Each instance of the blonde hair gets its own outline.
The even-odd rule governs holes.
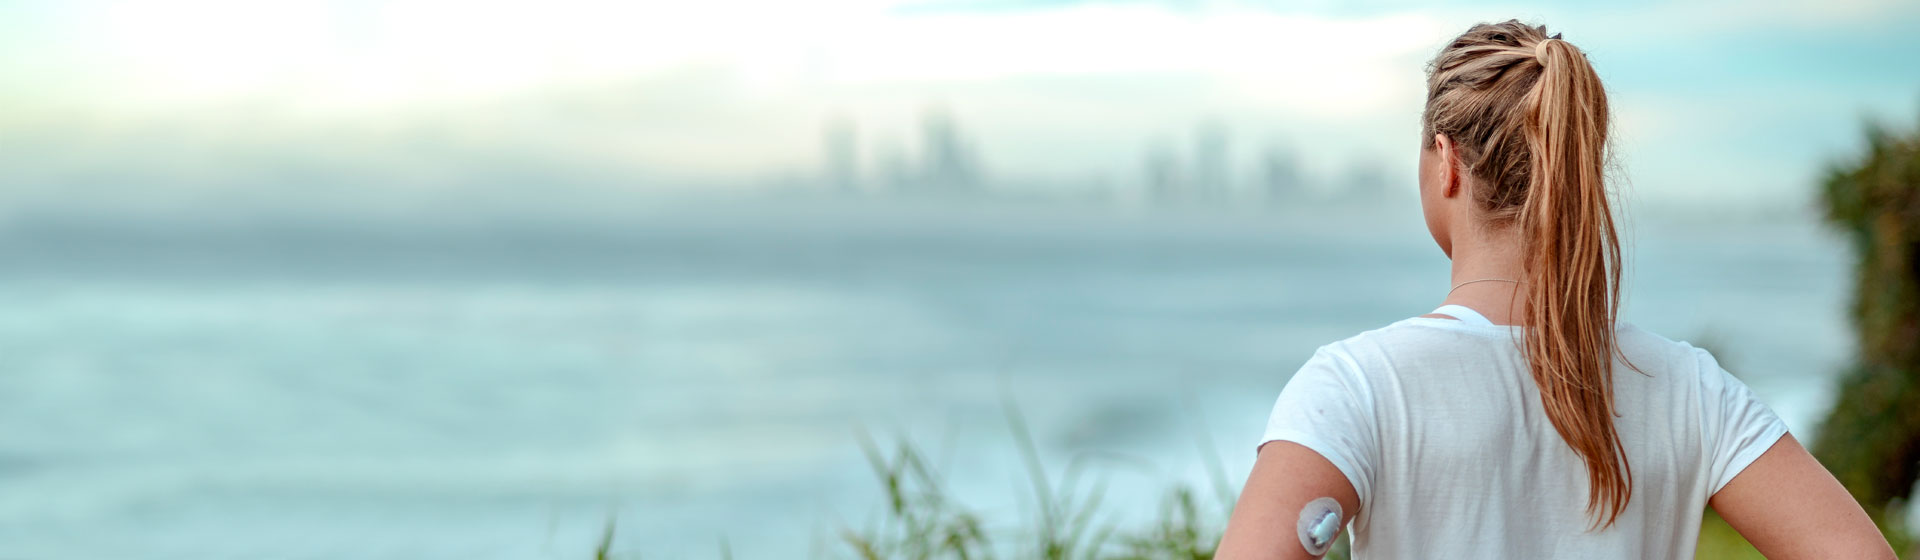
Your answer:
[[[1540,27],[1511,22],[1475,25],[1444,48],[1429,66],[1428,97],[1423,117],[1424,147],[1431,149],[1436,134],[1445,134],[1457,148],[1464,171],[1474,180],[1473,199],[1489,227],[1518,227],[1524,250],[1525,349],[1547,418],[1570,447],[1585,461],[1590,485],[1587,511],[1600,529],[1614,524],[1633,494],[1631,470],[1612,418],[1614,407],[1612,375],[1621,255],[1604,181],[1607,158],[1608,110],[1605,90],[1582,51]]]

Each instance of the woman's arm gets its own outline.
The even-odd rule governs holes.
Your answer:
[[[1218,560],[1298,560],[1311,558],[1297,536],[1296,525],[1301,510],[1308,502],[1321,497],[1332,497],[1340,504],[1343,514],[1342,527],[1358,512],[1360,505],[1356,490],[1336,466],[1311,449],[1290,441],[1272,441],[1262,446],[1251,473],[1233,512],[1216,554]]]
[[[1846,490],[1792,435],[1785,435],[1710,498],[1709,505],[1767,558],[1777,560],[1836,558],[1896,559],[1887,541],[1861,507]]]

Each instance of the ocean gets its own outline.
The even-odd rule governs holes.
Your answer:
[[[1269,406],[1293,370],[1319,345],[1433,309],[1447,290],[1447,264],[1411,211],[1115,210],[1062,205],[835,204],[776,200],[722,205],[674,204],[590,224],[473,222],[459,227],[289,223],[129,226],[47,223],[11,227],[0,238],[0,362],[0,558],[587,558],[610,522],[615,553],[661,558],[790,558],[839,551],[838,534],[878,516],[882,493],[858,444],[863,433],[888,448],[905,440],[928,452],[954,495],[996,520],[1024,516],[1025,475],[1006,418],[1010,406],[1026,416],[1049,472],[1080,459],[1112,477],[1110,505],[1121,514],[1147,511],[1175,483],[1209,491],[1212,458],[1235,484],[1247,471]],[[1816,427],[1853,345],[1846,316],[1852,258],[1843,241],[1808,218],[1718,224],[1627,222],[1629,260],[1622,318],[1670,337],[1705,343],[1801,434]]]

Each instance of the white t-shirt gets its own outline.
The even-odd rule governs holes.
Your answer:
[[[1617,343],[1638,372],[1616,362],[1613,372],[1617,430],[1634,478],[1631,499],[1613,527],[1592,532],[1586,510],[1589,484],[1584,462],[1563,440],[1546,416],[1518,341],[1523,328],[1490,324],[1471,311],[1447,305],[1441,312],[1463,320],[1412,317],[1320,348],[1282,390],[1261,441],[1294,441],[1329,459],[1352,483],[1363,507],[1349,525],[1354,558],[1592,558],[1596,559],[1693,558],[1706,501],[1787,432],[1785,424],[1704,350],[1621,323],[1616,330]]]

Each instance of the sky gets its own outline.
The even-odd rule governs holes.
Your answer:
[[[1823,164],[1857,147],[1862,122],[1871,117],[1911,127],[1920,117],[1920,2],[1885,0],[1794,2],[1231,2],[1020,0],[704,0],[699,2],[246,0],[0,2],[0,162],[11,176],[0,197],[15,213],[124,206],[195,212],[262,205],[373,211],[476,197],[518,202],[554,196],[554,184],[585,190],[724,189],[782,184],[821,174],[828,123],[851,123],[862,174],[920,155],[920,122],[933,112],[952,117],[992,177],[1007,184],[1138,187],[1149,150],[1186,154],[1201,126],[1221,127],[1234,173],[1246,173],[1267,153],[1292,154],[1308,176],[1329,182],[1360,167],[1411,185],[1425,63],[1446,40],[1476,22],[1513,18],[1544,24],[1587,52],[1610,90],[1622,189],[1637,199],[1684,206],[1805,205]]]

